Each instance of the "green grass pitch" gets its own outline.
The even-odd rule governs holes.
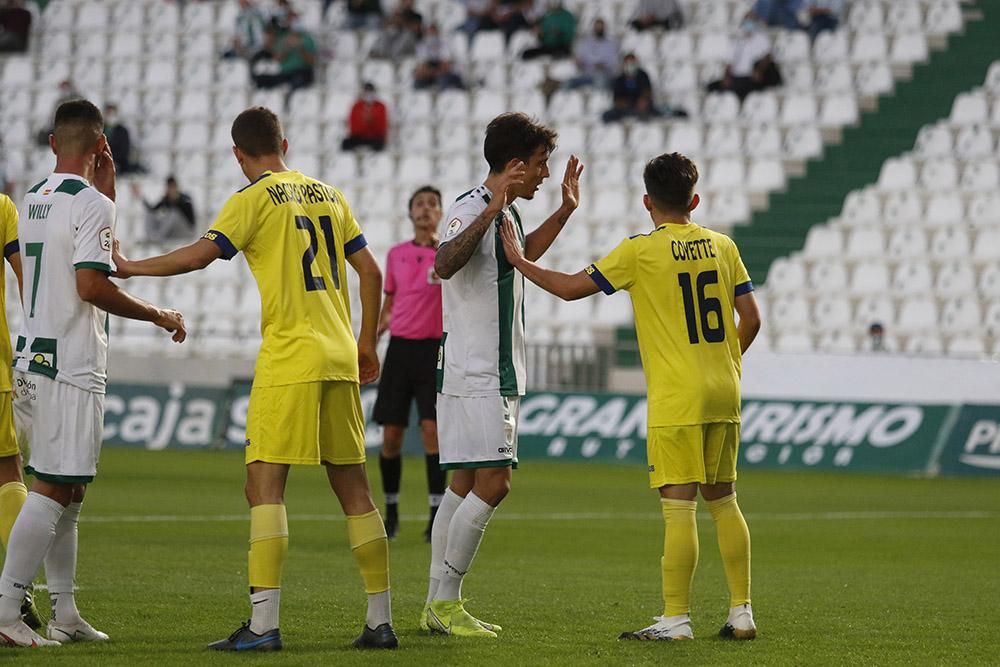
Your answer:
[[[699,514],[701,554],[693,598],[694,642],[616,642],[618,632],[643,626],[661,611],[659,563],[663,539],[659,505],[641,467],[527,461],[515,474],[514,490],[494,519],[464,589],[474,614],[505,626],[498,640],[464,640],[419,634],[415,624],[424,599],[429,548],[422,540],[426,500],[422,459],[405,461],[401,535],[390,547],[395,625],[402,646],[396,653],[360,653],[348,647],[363,622],[365,595],[347,545],[346,528],[320,468],[293,469],[286,499],[290,518],[290,555],[284,574],[282,629],[286,651],[269,656],[209,654],[203,646],[226,635],[248,616],[245,573],[248,526],[241,453],[106,449],[98,479],[87,498],[81,528],[78,601],[86,617],[113,637],[108,645],[79,645],[34,652],[0,648],[0,661],[18,659],[21,664],[112,665],[289,664],[505,665],[776,664],[995,664],[1000,648],[996,627],[1000,580],[1000,482],[986,479],[927,480],[813,472],[746,472],[740,479],[740,497],[753,539],[753,596],[760,637],[754,642],[734,643],[715,638],[729,603],[710,517]],[[370,469],[377,488],[376,465]]]

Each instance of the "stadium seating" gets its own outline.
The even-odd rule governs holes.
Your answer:
[[[983,87],[957,95],[948,117],[920,129],[911,152],[885,160],[876,183],[847,195],[840,216],[810,230],[803,250],[772,263],[765,291],[776,298],[798,294],[795,286],[809,276],[814,317],[811,329],[776,305],[768,313],[768,324],[775,347],[852,353],[865,349],[865,333],[871,322],[883,323],[892,349],[909,354],[944,354],[955,357],[978,357],[1000,353],[1000,310],[997,300],[1000,290],[1000,195],[1000,160],[997,156],[995,134],[1000,125],[993,124],[988,110],[1000,102],[1000,60],[991,65]],[[845,297],[854,317],[845,316],[828,302]],[[901,21],[912,21],[899,10],[893,13]],[[839,331],[834,345],[827,334],[832,330]],[[846,289],[838,280],[849,273]],[[936,3],[934,12],[945,11]]]
[[[443,27],[471,90],[434,93],[411,90],[412,59],[397,64],[366,59],[375,34],[343,30],[343,3],[334,3],[324,25],[318,1],[297,1],[304,25],[315,32],[324,60],[314,88],[296,94],[286,118],[291,164],[335,184],[348,195],[378,257],[409,231],[402,208],[411,188],[427,181],[439,184],[450,199],[482,176],[481,140],[483,123],[505,109],[525,110],[553,124],[562,133],[548,189],[523,207],[533,219],[554,203],[562,161],[573,151],[587,163],[583,206],[574,221],[574,233],[595,242],[578,246],[561,240],[553,249],[553,260],[575,271],[647,224],[640,204],[642,163],[660,149],[684,151],[700,163],[704,204],[696,220],[723,231],[742,223],[809,160],[822,157],[824,141],[858,119],[873,97],[892,92],[895,78],[928,56],[928,45],[963,27],[958,0],[854,1],[840,31],[821,34],[813,45],[803,32],[773,31],[774,52],[786,79],[783,87],[751,95],[742,106],[731,94],[704,94],[705,83],[719,76],[747,1],[683,1],[689,25],[681,31],[633,33],[627,26],[635,0],[567,1],[585,31],[599,14],[652,75],[661,102],[687,110],[691,118],[646,124],[602,125],[599,114],[611,105],[605,90],[560,91],[547,103],[537,87],[546,74],[572,75],[571,63],[523,62],[516,55],[533,37],[519,33],[506,45],[500,32],[482,32],[470,43],[454,30],[465,14],[457,0],[418,0],[416,8]],[[7,175],[22,190],[51,165],[51,155],[33,145],[33,137],[55,100],[58,81],[71,76],[83,93],[98,102],[117,102],[151,172],[142,182],[149,196],[174,172],[195,199],[202,228],[244,180],[228,150],[230,118],[251,103],[282,107],[282,92],[251,90],[246,63],[218,59],[230,38],[236,2],[177,3],[160,0],[59,0],[43,11],[30,54],[0,59],[0,82],[5,92],[0,117]],[[947,126],[922,136],[913,154],[886,165],[876,189],[850,196],[836,232],[816,232],[845,245],[849,258],[842,268],[810,273],[812,255],[776,263],[767,283],[777,293],[796,290],[807,280],[840,281],[860,297],[889,286],[892,272],[863,266],[887,246],[907,258],[925,241],[864,228],[889,209],[888,193],[909,193],[925,184],[945,196],[952,181],[961,188],[969,218],[977,215],[984,234],[997,222],[995,153],[984,147],[988,124],[1000,125],[1000,68],[993,67],[985,89],[957,99]],[[182,298],[193,312],[193,354],[252,355],[257,335],[250,323],[260,311],[244,260],[211,266],[206,278],[185,275],[163,282],[160,294],[172,303]],[[344,154],[338,149],[349,107],[363,80],[373,80],[389,105],[393,136],[385,154]],[[118,189],[118,235],[136,256],[159,249],[142,242],[142,207],[125,186]],[[551,308],[555,332],[625,313],[602,303],[598,318],[567,307]],[[163,337],[145,338],[122,322],[112,325],[126,349],[170,348]],[[775,349],[812,349],[816,340],[776,334]],[[937,240],[955,252],[973,239],[959,234]],[[807,248],[834,258],[833,246],[818,236]],[[224,318],[220,309],[216,278],[227,284]],[[850,336],[824,342],[826,348],[846,349]],[[892,210],[905,212],[902,199]]]

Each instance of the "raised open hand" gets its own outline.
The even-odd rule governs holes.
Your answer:
[[[562,206],[567,209],[574,210],[579,206],[580,196],[579,179],[584,170],[584,166],[576,155],[571,155],[567,162],[565,173],[561,184],[562,194]]]
[[[509,218],[505,216],[501,225],[500,233],[506,257],[512,266],[517,267],[524,259],[523,252],[520,241],[514,228],[513,224]]]

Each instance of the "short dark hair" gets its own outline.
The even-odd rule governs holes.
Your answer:
[[[538,148],[544,148],[549,154],[556,148],[557,132],[537,122],[525,114],[518,112],[509,112],[497,116],[487,126],[484,144],[484,156],[492,172],[497,173],[502,172],[508,162],[515,158],[527,161]]]
[[[439,205],[443,207],[443,199],[440,190],[431,185],[424,185],[416,190],[409,199],[408,203],[407,212],[411,209],[417,196],[423,193],[432,193],[437,197]]]
[[[658,209],[669,211],[687,211],[692,199],[699,176],[697,166],[686,156],[676,152],[655,157],[646,164],[643,175],[646,191]]]
[[[257,106],[246,109],[237,116],[232,125],[231,134],[235,146],[244,153],[252,157],[260,157],[266,155],[280,155],[282,151],[282,143],[284,136],[282,125],[277,115],[267,107]]]
[[[60,104],[56,111],[52,132],[56,139],[56,144],[60,152],[69,154],[82,153],[91,148],[103,132],[104,122],[103,116],[99,108],[88,100],[78,99]]]

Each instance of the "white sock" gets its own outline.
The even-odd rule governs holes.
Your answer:
[[[82,621],[75,600],[74,584],[77,562],[78,540],[78,523],[83,503],[70,503],[65,509],[55,528],[55,535],[44,560],[47,584],[52,605],[53,620],[60,625],[73,625]]]
[[[54,500],[34,492],[30,492],[12,529],[0,582],[0,625],[10,625],[19,619],[21,602],[24,596],[24,590],[33,580],[54,538],[57,524],[64,511],[64,507]]]
[[[427,600],[428,604],[433,601],[442,575],[443,565],[448,538],[449,527],[453,516],[464,499],[449,488],[447,488],[443,496],[434,519],[431,534],[431,559]]]
[[[267,589],[250,593],[252,612],[250,630],[259,635],[279,627],[280,589]]]
[[[366,623],[369,628],[374,629],[384,623],[391,623],[391,599],[389,590],[378,593],[368,595],[368,605],[366,619]]]
[[[442,574],[435,596],[436,600],[453,600],[461,598],[461,584],[477,552],[487,525],[496,509],[470,492],[456,511],[450,523]]]

